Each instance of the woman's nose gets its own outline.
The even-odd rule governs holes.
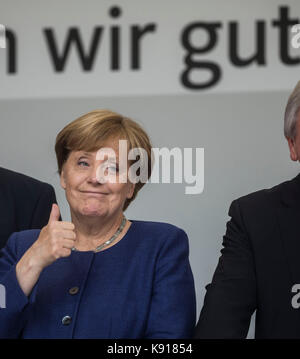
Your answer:
[[[94,184],[98,184],[99,183],[96,176],[92,175],[91,174],[88,178],[88,182]]]
[[[97,184],[102,183],[102,178],[100,178],[99,173],[98,167],[96,166],[91,166],[90,169],[88,178],[88,182],[92,184]]]

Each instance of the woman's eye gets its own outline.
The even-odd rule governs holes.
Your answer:
[[[80,161],[79,160],[78,165],[83,167],[88,166],[89,166],[88,162],[84,161]]]

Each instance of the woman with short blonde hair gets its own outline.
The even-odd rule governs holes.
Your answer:
[[[127,219],[123,213],[142,187],[150,176],[152,167],[151,144],[148,136],[141,126],[129,118],[107,110],[96,110],[83,115],[63,128],[57,136],[55,148],[61,185],[65,191],[71,214],[71,222],[59,221],[60,213],[57,204],[53,205],[48,224],[41,230],[22,231],[11,236],[0,257],[0,282],[6,286],[9,306],[0,313],[0,337],[45,338],[186,338],[192,336],[195,323],[196,308],[194,283],[189,261],[188,237],[183,230],[171,224]],[[131,156],[132,150],[136,156]]]

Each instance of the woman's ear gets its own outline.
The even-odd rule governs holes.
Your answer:
[[[65,174],[63,168],[60,175],[60,184],[63,189],[66,189],[66,187]]]
[[[292,161],[296,161],[299,160],[297,153],[295,140],[290,138],[287,138],[288,143],[290,152],[290,157]]]

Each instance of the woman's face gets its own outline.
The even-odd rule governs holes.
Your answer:
[[[99,217],[107,217],[119,215],[127,198],[131,198],[134,190],[134,184],[128,180],[128,171],[121,171],[119,167],[118,148],[118,141],[111,141],[104,146],[114,150],[116,162],[111,157],[108,161],[95,158],[98,151],[93,152],[79,151],[71,151],[67,160],[63,166],[60,180],[62,188],[65,189],[66,197],[72,213],[79,215]],[[121,183],[120,179],[122,176],[127,179],[126,183]],[[106,175],[100,179],[101,183],[99,181],[99,173]],[[100,167],[103,172],[99,172]]]

